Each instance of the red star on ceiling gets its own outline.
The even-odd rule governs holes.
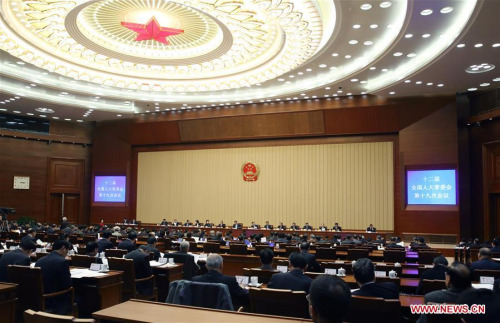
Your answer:
[[[184,30],[164,27],[161,27],[155,17],[153,16],[147,24],[141,24],[126,22],[121,22],[121,25],[137,33],[136,41],[148,40],[152,39],[157,41],[168,45],[169,43],[166,37],[180,34],[185,32]]]

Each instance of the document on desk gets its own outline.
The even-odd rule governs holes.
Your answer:
[[[70,270],[71,276],[71,278],[75,278],[92,277],[102,277],[108,275],[104,273],[95,272],[97,271],[92,271],[89,269],[83,269],[77,268],[79,269],[72,269]]]
[[[162,263],[157,261],[151,260],[150,262],[150,266],[152,267],[156,267],[165,265],[165,263]]]

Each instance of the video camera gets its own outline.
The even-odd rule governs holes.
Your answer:
[[[15,214],[16,212],[17,211],[13,208],[5,207],[0,207],[0,215],[2,215],[3,216],[3,220],[7,220],[8,213],[9,214]]]

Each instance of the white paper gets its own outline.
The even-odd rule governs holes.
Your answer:
[[[483,288],[493,290],[493,287],[495,287],[491,284],[477,284],[473,283],[472,286],[473,288],[478,289]]]
[[[334,275],[338,274],[337,273],[337,270],[332,268],[325,268],[325,274]]]
[[[333,263],[340,264],[344,264],[344,261],[336,261]]]
[[[266,237],[262,237],[261,239],[261,243],[263,243],[267,242],[267,238]]]
[[[99,277],[106,276],[106,274],[105,273],[101,273],[94,271],[89,270],[91,269],[72,269],[70,270],[71,276],[71,278],[75,278],[92,277]]]
[[[277,270],[278,270],[283,273],[286,273],[288,271],[288,267],[286,266],[277,266]]]
[[[150,260],[150,266],[152,267],[156,267],[164,265],[165,264],[157,261],[152,260],[151,262]]]

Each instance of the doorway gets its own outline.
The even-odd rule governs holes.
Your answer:
[[[50,193],[50,209],[48,223],[60,223],[63,216],[67,218],[69,223],[79,223],[80,201],[80,194],[68,193]]]

